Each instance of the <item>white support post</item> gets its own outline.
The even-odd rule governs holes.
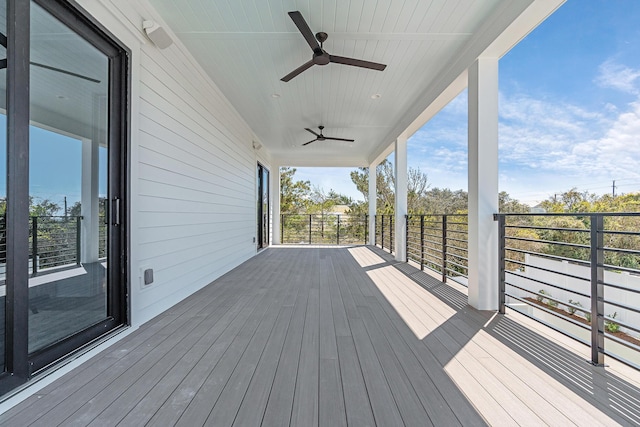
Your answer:
[[[499,285],[498,266],[498,230],[492,214],[498,211],[498,58],[480,58],[469,68],[468,79],[468,213],[468,296],[470,305],[480,310],[496,310],[498,306],[498,289]]]
[[[271,229],[272,231],[271,242],[275,245],[281,244],[281,225],[280,218],[281,214],[280,199],[281,190],[280,185],[280,167],[277,165],[272,165],[270,176],[271,181],[270,185],[270,189],[272,209],[272,224]]]
[[[99,158],[99,142],[86,139],[82,141],[82,165],[81,172],[82,176],[81,195],[81,214],[83,218],[81,221],[81,263],[88,263],[97,262],[99,257]]]
[[[377,184],[376,180],[377,176],[377,165],[375,164],[369,166],[368,196],[369,208],[369,225],[368,223],[369,231],[368,235],[369,237],[368,245],[375,245],[375,218],[377,207]]]
[[[395,146],[395,218],[394,217],[395,225],[394,247],[396,261],[406,262],[406,226],[408,182],[407,181],[407,139],[403,134],[396,139]]]

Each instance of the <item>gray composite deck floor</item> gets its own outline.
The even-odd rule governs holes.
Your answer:
[[[572,341],[546,331],[524,318],[481,312],[467,306],[464,289],[442,283],[405,263],[397,263],[380,249],[362,246],[349,248],[270,248],[254,257],[0,416],[1,425],[62,425],[303,426],[376,425],[380,426],[527,425],[637,425],[640,420],[639,376],[635,370],[619,364],[597,369],[585,362],[587,350]]]

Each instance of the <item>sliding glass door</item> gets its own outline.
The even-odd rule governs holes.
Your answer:
[[[262,165],[258,162],[257,169],[257,192],[258,230],[257,228],[258,239],[257,244],[258,248],[266,248],[269,244],[269,171]]]
[[[0,395],[51,364],[125,322],[126,307],[124,266],[126,251],[124,192],[126,187],[125,153],[126,127],[126,52],[91,22],[65,2],[47,1],[0,0],[0,7],[5,13],[0,21],[0,37],[7,60],[0,64],[0,84],[5,95],[1,101],[0,167],[4,181],[0,181],[0,299],[2,343],[0,353],[4,373],[0,377]]]
[[[3,89],[0,96],[0,207],[0,373],[5,373],[6,369],[6,348],[5,344],[6,334],[6,273],[7,251],[6,235],[7,185],[6,177],[7,175],[7,100],[6,92],[7,82],[7,71],[6,67],[7,55],[7,41],[6,37],[7,31],[7,5],[6,0],[0,0],[0,38],[3,43],[0,43],[0,63],[4,62],[5,66],[0,68],[0,87]]]

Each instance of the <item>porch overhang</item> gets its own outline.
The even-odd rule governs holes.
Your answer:
[[[421,2],[412,6],[393,2],[386,9],[375,2],[368,2],[356,8],[349,1],[327,6],[322,0],[288,7],[300,11],[313,32],[324,31],[330,35],[322,48],[335,55],[350,56],[387,64],[387,68],[381,72],[340,65],[314,66],[285,84],[280,78],[310,59],[309,47],[287,15],[288,9],[276,1],[267,1],[247,9],[241,0],[223,9],[211,3],[168,0],[149,0],[160,14],[152,18],[166,22],[172,35],[189,51],[253,130],[253,138],[261,143],[274,163],[291,166],[330,166],[363,167],[383,159],[392,151],[394,142],[400,136],[409,137],[467,86],[467,69],[481,56],[500,58],[562,4],[565,0],[497,0],[485,2],[467,2],[463,5],[446,2]],[[318,142],[302,147],[313,136],[304,129],[320,126],[325,125],[325,133],[341,138],[356,139],[354,143]]]

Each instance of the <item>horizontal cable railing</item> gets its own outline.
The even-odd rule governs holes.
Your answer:
[[[612,356],[640,368],[640,213],[610,213],[550,214],[495,214],[499,225],[500,289],[500,312],[504,313],[507,306],[545,324],[591,347],[591,363],[602,365],[604,355]]]
[[[467,287],[468,271],[468,216],[464,214],[450,214],[448,215],[410,215],[406,216],[407,225],[406,230],[407,234],[406,245],[407,260],[413,261],[420,265],[421,270],[427,268],[440,274],[443,283],[449,278]]]
[[[31,272],[34,276],[41,270],[72,264],[80,265],[81,216],[31,216],[30,221],[30,229],[29,238],[30,246]]]
[[[40,271],[57,267],[76,264],[80,264],[81,224],[82,216],[32,216],[29,219],[29,270],[32,275],[37,275]],[[4,265],[6,261],[6,225],[4,215],[0,220],[0,266],[1,264],[0,279],[4,279]]]
[[[366,243],[368,235],[368,216],[363,216],[340,214],[281,214],[281,243],[286,244],[362,244]]]
[[[107,224],[106,215],[103,214],[99,216],[98,231],[98,256],[101,260],[107,257]]]
[[[387,249],[390,253],[394,253],[394,215],[375,215],[375,225],[376,235],[375,244],[380,245],[382,249]]]

